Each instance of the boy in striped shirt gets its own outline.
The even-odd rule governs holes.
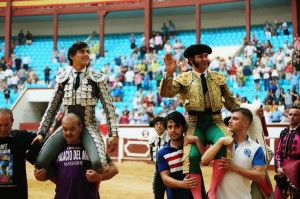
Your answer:
[[[183,150],[184,132],[186,132],[187,126],[185,119],[181,113],[174,111],[166,116],[164,120],[164,125],[168,132],[170,140],[162,149],[158,151],[157,159],[158,169],[164,183],[167,187],[167,199],[194,199],[191,189],[201,189],[200,193],[202,193],[202,198],[205,198],[205,191],[204,186],[203,179],[201,179],[202,183],[198,188],[197,183],[197,178],[193,177],[183,174]]]

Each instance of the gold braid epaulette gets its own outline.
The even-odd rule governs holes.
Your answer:
[[[226,84],[226,77],[224,75],[220,74],[219,73],[214,71],[210,71],[210,73],[212,77],[218,85],[222,85]]]
[[[190,85],[192,82],[192,73],[190,70],[189,72],[185,72],[179,75],[175,80],[176,81],[180,83],[181,85],[186,86]]]

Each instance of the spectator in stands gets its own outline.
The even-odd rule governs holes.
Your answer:
[[[294,71],[291,77],[291,82],[292,88],[298,91],[299,87],[299,76],[298,76],[296,71]]]
[[[142,83],[143,77],[141,73],[142,72],[138,72],[135,76],[134,78],[135,80],[135,85],[137,86],[137,90],[141,89],[142,87]]]
[[[19,30],[21,31],[19,32],[17,37],[18,39],[18,43],[19,45],[23,45],[25,42],[25,34],[24,36],[23,30]]]
[[[138,93],[137,93],[133,99],[133,109],[137,109],[138,111],[141,107],[142,101],[142,99]]]
[[[240,63],[236,71],[236,77],[238,85],[238,87],[243,87],[244,83],[244,78],[243,67],[241,63]]]
[[[287,92],[284,97],[285,103],[284,103],[286,107],[284,108],[289,109],[291,106],[292,108],[293,102],[292,95],[289,88],[288,90],[287,88]]]
[[[281,26],[283,31],[283,35],[289,35],[288,26],[287,22],[284,20],[282,20],[282,22]]]
[[[270,21],[266,21],[264,26],[264,30],[266,38],[270,38],[271,36],[271,26],[269,22]]]
[[[26,80],[28,84],[30,84],[37,83],[38,79],[38,78],[35,71],[33,70],[35,69],[29,68],[28,71],[27,75],[27,79]]]
[[[143,85],[142,83],[143,87],[143,90],[149,90],[150,80],[150,78],[147,72],[145,72],[143,76]]]
[[[264,51],[265,51],[265,47],[263,43],[261,41],[256,48],[256,50],[257,58],[261,58]]]
[[[21,64],[21,66],[20,68],[17,72],[18,76],[20,80],[20,82],[23,82],[23,84],[26,80],[27,75],[25,70]]]
[[[271,92],[275,95],[278,89],[278,83],[277,85],[275,81],[270,81],[270,88]]]
[[[155,77],[155,81],[158,83],[156,84],[157,86],[158,87],[162,78],[163,78],[162,71],[157,71]]]
[[[170,42],[168,41],[166,41],[164,45],[164,49],[163,47],[165,54],[167,53],[171,53],[172,51],[172,46]]]
[[[20,94],[24,91],[25,87],[24,82],[19,81],[21,82],[18,84],[18,93],[20,93]]]
[[[152,91],[152,89],[149,89],[147,96],[149,103],[155,103],[155,97]]]
[[[227,77],[227,71],[224,64],[221,64],[220,69],[218,72],[226,77]]]
[[[4,70],[4,75],[7,79],[8,76],[13,76],[13,72],[11,67],[7,67],[5,71]]]
[[[3,91],[5,102],[6,105],[10,103],[11,102],[10,95],[11,92],[7,85],[4,85],[4,90]]]
[[[252,59],[252,58],[254,54],[254,52],[258,51],[257,50],[254,44],[249,42],[248,43],[247,41],[246,46],[244,49],[244,54],[251,59]]]
[[[260,86],[261,72],[261,68],[257,66],[259,65],[255,65],[254,69],[252,73],[254,82],[255,82],[255,89],[256,91],[260,91]]]
[[[136,109],[131,109],[133,110],[129,113],[128,120],[129,118],[129,123],[130,125],[135,124],[136,124],[136,122],[134,118],[134,116],[136,113]]]
[[[297,75],[300,79],[300,56],[298,56],[300,55],[296,56],[296,60],[293,65],[293,66],[295,69],[297,73]]]
[[[230,82],[236,82],[236,74],[237,68],[235,64],[233,63],[230,68],[229,72]]]
[[[123,111],[123,113],[121,117],[120,118],[119,123],[122,124],[129,124],[129,112]]]
[[[114,86],[113,84],[112,91],[113,101],[116,102],[121,102],[122,94],[122,86],[123,86],[121,82],[118,81],[118,79],[115,79]]]
[[[150,76],[150,80],[152,80],[156,78],[156,75],[158,71],[160,65],[159,64],[156,59],[155,59],[151,61],[151,64],[149,68],[150,68],[149,75]]]
[[[260,64],[261,66],[265,66],[268,65],[269,59],[269,58],[266,53],[263,53],[261,59],[260,60]]]
[[[237,66],[238,67],[240,63],[244,62],[243,61],[243,58],[241,52],[239,55],[234,57],[234,62],[235,66]]]
[[[271,69],[271,78],[274,84],[276,84],[278,87],[279,73],[279,72],[276,66],[272,66],[274,67]]]
[[[298,35],[294,41],[293,46],[294,44],[294,48],[297,52],[298,51],[300,50],[300,36],[299,38]]]
[[[264,83],[264,87],[265,91],[268,91],[270,86],[270,72],[271,70],[269,66],[267,65],[262,65],[261,73],[263,74]]]
[[[15,69],[16,71],[20,70],[22,62],[22,58],[21,60],[20,55],[18,55],[18,56],[14,61],[15,65]]]
[[[255,34],[253,32],[251,40],[251,45],[252,43],[254,47],[255,46],[256,47],[258,43],[258,39],[257,39]]]
[[[271,114],[270,109],[268,105],[265,105],[264,108],[264,117],[266,121],[267,124],[271,124],[272,122],[271,116],[272,112]]]
[[[12,69],[13,62],[11,57],[9,57],[6,61],[7,68],[11,68]]]
[[[296,99],[293,104],[293,106],[300,107],[300,97],[298,94],[296,98]]]
[[[149,49],[151,53],[154,49],[154,36],[152,35],[149,40]]]
[[[28,71],[29,65],[31,61],[31,60],[25,53],[22,60],[23,62],[23,68],[27,71]]]
[[[97,56],[99,53],[99,44],[95,41],[94,41],[90,48],[90,57],[91,61],[95,62],[93,61],[95,61]]]
[[[158,55],[156,50],[153,50],[151,56],[151,61],[154,60],[158,60]]]
[[[278,109],[282,114],[283,116],[285,109],[285,107],[283,103],[281,103],[283,102],[279,100],[278,103]]]
[[[272,24],[271,31],[271,35],[274,36],[278,36],[278,33],[279,25],[277,20],[274,20],[274,24]]]
[[[115,78],[116,78],[114,73],[111,71],[108,72],[109,87],[113,87],[113,86],[115,82]]]
[[[168,28],[166,24],[167,23],[163,23],[162,28],[161,26],[161,31],[163,39],[163,43],[166,43],[167,39],[168,41],[169,32]]]
[[[50,82],[50,76],[51,70],[48,66],[47,64],[46,66],[43,72],[44,72],[44,76],[45,84],[49,84]]]
[[[246,80],[249,79],[250,74],[251,75],[252,59],[247,55],[244,56],[243,65],[243,73],[245,78],[246,76]]]
[[[169,19],[169,24],[168,28],[169,32],[171,38],[174,38],[176,34],[176,28],[174,23],[170,20]]]
[[[60,51],[59,52],[58,56],[59,54],[59,62],[63,63],[66,62],[65,50],[63,46],[62,46]]]
[[[282,113],[279,109],[278,111],[278,106],[276,105],[274,105],[274,109],[271,114],[271,118],[273,123],[276,122],[280,122],[281,120]]]
[[[52,56],[52,62],[55,63],[59,62],[59,58],[58,51],[55,49],[53,49]]]
[[[148,48],[144,57],[145,62],[148,66],[151,62],[151,53],[149,49]]]
[[[142,74],[144,74],[146,72],[147,68],[147,67],[144,61],[143,60],[139,62],[137,66],[137,71],[141,73]]]
[[[19,82],[19,78],[17,74],[17,72],[15,72],[12,77],[11,80],[11,86],[14,90],[16,94],[16,92],[18,87]]]
[[[293,104],[294,102],[297,98],[298,94],[298,90],[295,88],[293,88],[292,91],[292,98]]]
[[[259,100],[258,95],[255,95],[254,100],[253,98],[252,104],[258,105],[262,105],[262,103],[260,99]]]
[[[125,78],[125,86],[134,86],[134,79],[135,75],[134,72],[133,72],[131,67],[128,67],[127,73],[126,71],[124,78]]]
[[[136,40],[135,35],[132,33],[130,37],[130,48],[133,49],[136,47],[136,43],[135,45]]]
[[[28,45],[32,45],[32,33],[31,35],[30,31],[27,31],[26,35],[25,36],[27,46]]]
[[[283,88],[281,88],[283,87],[279,88],[279,90],[277,90],[276,94],[277,98],[277,102],[279,102],[280,100],[281,104],[283,104],[284,106],[285,102],[284,98],[285,96],[285,92]]]
[[[163,45],[163,41],[162,36],[158,33],[156,33],[156,36],[154,38],[154,48],[156,51],[157,52],[162,49]]]

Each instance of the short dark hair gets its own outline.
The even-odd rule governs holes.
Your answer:
[[[7,108],[0,108],[0,114],[9,114],[11,118],[11,121],[15,120],[14,119],[12,110]]]
[[[237,112],[239,112],[244,116],[250,121],[250,125],[252,123],[253,119],[253,115],[251,111],[249,109],[245,108],[236,108],[231,111],[232,113]]]
[[[298,106],[293,106],[290,108],[288,109],[296,109],[300,110],[300,107]]]
[[[77,114],[73,113],[68,113],[66,114],[65,114],[62,120],[64,120],[68,121],[72,119],[72,118],[76,118],[78,125],[81,125],[82,124],[82,120],[81,119]]]
[[[72,55],[74,56],[77,52],[77,51],[88,47],[88,44],[84,42],[80,41],[75,42],[69,49],[68,52],[68,59],[71,66],[73,66],[73,62],[71,58],[69,57]]]
[[[164,119],[164,128],[167,129],[167,127],[168,121],[173,120],[176,125],[181,126],[183,127],[183,131],[186,131],[187,129],[187,123],[184,117],[180,112],[176,111],[169,113]]]

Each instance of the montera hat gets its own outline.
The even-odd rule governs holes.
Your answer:
[[[196,55],[204,53],[210,54],[212,53],[212,49],[207,45],[203,44],[196,44],[192,45],[185,49],[184,54],[183,54],[185,58],[192,58]]]
[[[149,124],[150,127],[154,127],[155,123],[159,122],[164,120],[164,117],[157,117],[153,119]]]

